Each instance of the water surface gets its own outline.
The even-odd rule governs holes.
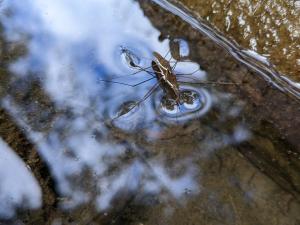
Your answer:
[[[193,56],[196,44],[186,36],[180,34],[185,28],[175,34],[164,35],[167,30],[158,24],[162,21],[171,29],[181,27],[167,25],[173,15],[159,12],[151,2],[105,0],[97,1],[17,1],[1,2],[1,43],[4,47],[1,53],[2,62],[1,83],[1,136],[0,149],[5,157],[0,167],[0,218],[7,222],[26,224],[126,224],[246,224],[254,220],[256,224],[264,224],[272,219],[272,224],[297,224],[299,220],[299,166],[298,143],[293,137],[298,135],[290,132],[285,140],[266,118],[257,118],[249,101],[239,92],[241,73],[248,73],[246,68],[237,66],[227,57],[223,64],[213,59],[220,58],[220,52],[206,51],[213,43],[202,44],[205,61]],[[195,99],[174,109],[165,108],[162,104],[163,92],[159,87],[145,100],[141,101],[157,83],[155,78],[141,84],[153,75],[150,67],[154,50],[170,60],[172,66],[177,60],[175,48],[179,49],[181,61],[177,63],[174,71],[178,76],[181,91],[187,93]],[[226,76],[226,66],[237,68],[236,80]],[[279,96],[294,105],[298,105],[280,92]],[[125,108],[137,102],[141,102],[132,111]],[[298,115],[296,109],[288,112],[286,116]],[[132,62],[147,70],[139,72]],[[277,123],[286,129],[285,123]],[[222,72],[225,76],[216,76]]]

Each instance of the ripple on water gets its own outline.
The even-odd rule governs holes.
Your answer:
[[[137,105],[139,99],[133,97],[124,99],[121,95],[118,100],[116,98],[114,104],[110,105],[108,115],[113,126],[126,132],[134,132],[148,125],[157,119],[160,121],[167,123],[183,123],[189,120],[201,117],[207,113],[211,107],[212,103],[211,97],[207,90],[203,88],[198,88],[186,85],[181,87],[181,104],[177,106],[174,101],[165,98],[163,92],[159,91],[153,98],[154,104],[146,104],[144,101]]]
[[[110,50],[106,50],[104,54],[110,55],[110,59],[107,61],[110,71],[117,75],[131,72],[135,72],[136,68],[132,63],[139,66],[143,68],[149,66],[149,58],[151,58],[151,48],[147,44],[140,40],[132,37],[131,39],[126,39],[122,41],[118,40],[118,42]]]
[[[119,94],[113,93],[115,99],[108,104],[109,118],[111,121],[113,126],[126,132],[134,132],[156,120],[162,121],[168,123],[183,123],[191,119],[199,117],[205,114],[209,109],[211,105],[211,99],[209,93],[203,88],[196,88],[192,86],[186,85],[180,87],[181,93],[181,104],[178,105],[164,97],[162,90],[157,91],[157,93],[149,97],[153,99],[153,104],[147,104],[148,100],[137,105],[138,102],[144,97],[145,91],[149,90],[154,86],[150,83],[145,84],[143,81],[149,79],[149,73],[140,70],[140,68],[146,68],[150,66],[151,52],[146,46],[142,47],[138,44],[132,46],[129,42],[115,49],[114,54],[116,65],[126,71],[120,76],[115,76],[112,81],[118,84],[132,84],[140,82],[144,83],[142,87],[138,86],[134,87],[135,92],[129,91],[125,91],[126,86],[120,89],[118,86]],[[206,72],[199,70],[198,65],[189,62],[177,63],[177,70],[184,71],[182,74],[190,74],[192,72],[193,76],[198,75],[194,71],[199,71],[202,79]],[[187,56],[189,52],[187,44],[182,40],[176,40],[178,39],[172,41],[177,45],[180,54],[180,58]],[[135,76],[129,76],[128,70],[133,70]],[[196,65],[197,70],[193,70]],[[141,89],[143,94],[141,95]],[[147,84],[152,86],[147,86]]]
[[[151,122],[156,118],[167,123],[181,122],[182,123],[194,118],[204,115],[211,107],[211,98],[207,90],[201,88],[197,88],[188,85],[180,86],[181,96],[181,104],[178,105],[164,97],[162,90],[158,91],[157,94],[153,95],[154,105],[146,104],[135,106],[138,101],[128,101],[121,103],[119,108],[113,112],[114,116],[110,118],[116,117],[114,125],[120,129],[128,131],[136,129],[141,126],[142,122],[144,124]],[[148,53],[150,52],[145,49],[139,49],[139,45],[133,46],[125,45],[120,47],[119,57],[120,61],[124,67],[136,69],[139,67],[146,68],[146,64],[149,63],[150,57],[138,57],[146,54],[141,51],[144,50]],[[202,79],[206,72],[200,70],[197,65],[189,62],[182,62],[177,64],[177,69],[185,71],[181,74],[190,74],[193,70],[193,76],[198,75],[194,71],[199,72]],[[184,40],[176,39],[169,44],[177,46],[178,50],[179,58],[186,57],[189,53],[188,45]],[[146,106],[150,106],[150,110],[146,110],[142,112]],[[196,65],[197,70],[191,69]],[[191,70],[186,72],[186,69]],[[132,110],[132,106],[134,106]]]
[[[206,89],[202,88],[196,88],[188,85],[180,87],[181,95],[181,102],[178,106],[176,103],[166,99],[161,91],[155,99],[155,107],[159,115],[159,119],[167,123],[178,123],[178,122],[182,123],[186,122],[191,119],[197,118],[202,116],[208,112],[210,108],[212,103],[210,95]]]
[[[109,118],[111,122],[112,125],[117,128],[128,132],[135,131],[141,127],[143,123],[143,118],[145,114],[145,109],[143,104],[137,106],[138,100],[126,100],[122,102],[120,99],[119,104],[114,104],[110,107],[109,108]]]

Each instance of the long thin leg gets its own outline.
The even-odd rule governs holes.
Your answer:
[[[159,83],[156,83],[146,94],[138,103],[139,104],[144,101],[149,97],[150,97],[153,92],[159,87]]]
[[[193,82],[195,84],[211,84],[226,85],[237,85],[240,83],[228,82],[223,82],[219,81],[221,82],[217,81],[216,82],[210,81],[201,81],[197,79],[190,77],[186,77],[184,78],[190,79],[196,82]],[[190,83],[192,82],[183,81],[178,80],[179,83]]]
[[[124,77],[135,75],[138,73],[142,72],[143,71],[151,74],[152,77],[154,77],[153,73],[152,75],[153,72],[146,70],[152,67],[150,66],[145,68],[139,67],[138,66],[139,70],[138,71],[128,74],[124,75],[116,76],[111,79],[112,80]]]
[[[170,48],[164,57],[165,59],[167,57],[171,50]],[[172,57],[171,56],[171,58],[172,58]]]
[[[170,55],[170,59],[168,60],[169,66],[171,63],[175,63],[174,64],[172,67],[172,71],[170,72],[174,71],[175,68],[178,62],[178,60],[174,61],[176,62],[171,61],[172,59],[172,55]],[[171,50],[170,48],[164,57],[165,59],[171,51]]]
[[[129,111],[133,110],[136,107],[142,102],[146,100],[147,98],[151,96],[151,95],[159,86],[159,82],[154,85],[153,86],[144,96],[144,97],[132,106]],[[112,121],[116,119],[117,119],[123,115],[124,114],[122,114],[117,116],[110,121]]]
[[[153,79],[155,79],[155,77],[152,77],[148,79],[135,84],[129,84],[121,82],[114,81],[110,80],[102,80],[98,79],[97,82],[105,82],[119,84],[132,87],[135,87],[141,84],[149,81]]]
[[[142,71],[138,71],[140,72],[143,71],[147,73],[153,77],[154,77],[156,76],[152,74],[152,72],[145,69],[139,66],[136,66]],[[153,66],[148,66],[150,67],[146,67],[146,68],[150,68]]]
[[[177,65],[178,61],[176,61],[172,67],[172,71],[174,71]]]
[[[201,69],[198,69],[190,73],[183,73],[185,74],[181,73],[176,73],[176,76],[183,76],[188,75],[192,75],[199,71]]]

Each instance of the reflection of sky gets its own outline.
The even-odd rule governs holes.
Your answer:
[[[41,203],[41,191],[39,186],[37,182],[31,174],[25,164],[18,158],[0,137],[0,217],[8,218],[12,217],[15,213],[15,207],[22,207],[35,208],[40,207]]]
[[[168,52],[168,41],[158,42],[159,33],[144,16],[137,3],[133,1],[103,0],[73,1],[75,0],[25,1],[10,0],[4,2],[5,6],[13,8],[13,13],[11,17],[2,17],[8,37],[17,40],[24,38],[21,34],[29,35],[28,48],[28,55],[19,59],[11,65],[10,69],[16,76],[26,78],[30,72],[37,75],[40,79],[45,92],[50,96],[57,109],[69,112],[56,117],[51,123],[51,129],[44,132],[34,130],[22,112],[27,110],[25,106],[15,104],[11,97],[7,97],[3,104],[6,109],[15,117],[20,126],[28,129],[28,136],[36,145],[41,156],[47,161],[56,182],[58,191],[67,200],[62,202],[62,207],[71,208],[82,203],[95,200],[96,207],[102,210],[110,206],[113,199],[117,194],[123,191],[133,192],[140,189],[146,194],[154,194],[167,193],[168,197],[179,199],[186,195],[186,190],[193,194],[199,193],[200,186],[194,179],[197,173],[192,162],[186,163],[187,159],[178,159],[177,163],[185,168],[184,173],[176,177],[170,175],[163,159],[159,157],[146,160],[142,157],[141,149],[132,147],[135,157],[128,163],[122,161],[127,150],[126,146],[110,141],[109,132],[102,122],[103,115],[106,111],[133,96],[137,99],[141,99],[154,82],[132,88],[96,82],[98,78],[108,78],[118,75],[128,74],[134,71],[122,62],[119,52],[121,45],[133,50],[138,56],[143,56],[142,62],[143,66],[149,65],[152,50],[164,53]],[[153,119],[153,110],[147,108],[141,118]],[[24,176],[24,178],[34,186],[35,182]],[[38,206],[37,200],[30,205],[34,207]],[[31,196],[31,192],[25,189],[26,195]],[[199,76],[204,77],[206,73],[201,71]],[[178,70],[183,70],[182,65],[178,65]],[[242,135],[235,134],[237,140]],[[128,81],[135,82],[136,77]],[[193,69],[195,64],[189,64]],[[149,76],[145,74],[140,76]]]
[[[159,32],[152,28],[147,20],[143,19],[142,13],[138,8],[138,4],[127,1],[121,4],[116,1],[90,1],[82,3],[79,1],[22,1],[21,5],[18,1],[11,1],[21,17],[15,17],[6,24],[9,30],[16,30],[19,32],[29,33],[33,40],[29,43],[30,53],[29,57],[23,58],[11,67],[20,74],[25,74],[29,71],[42,69],[45,73],[45,88],[57,103],[77,105],[78,104],[84,104],[89,105],[88,100],[93,96],[98,95],[99,85],[96,85],[95,80],[98,76],[104,77],[109,74],[129,73],[132,71],[123,65],[119,65],[119,61],[117,53],[121,45],[132,48],[142,55],[150,58],[152,49],[162,52],[167,52],[167,48],[166,43],[160,44],[157,39]],[[119,88],[110,91],[121,92],[122,89]],[[74,95],[80,96],[80,98],[73,98]]]

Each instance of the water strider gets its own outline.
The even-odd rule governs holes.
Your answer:
[[[115,81],[114,80],[125,76],[117,76],[110,80],[97,80],[103,82],[110,82],[118,84],[123,85],[134,87],[138,86],[151,80],[156,79],[157,82],[150,88],[143,98],[136,102],[131,101],[127,103],[129,104],[124,103],[121,108],[118,112],[116,116],[112,120],[116,119],[128,113],[148,98],[159,88],[161,88],[164,94],[163,98],[161,100],[161,104],[164,108],[170,112],[177,106],[176,110],[181,110],[180,106],[184,104],[185,105],[193,105],[194,103],[200,96],[194,93],[194,91],[180,90],[179,83],[214,84],[235,84],[228,82],[208,82],[201,80],[196,79],[188,75],[193,75],[201,69],[198,69],[191,73],[187,73],[183,74],[175,73],[175,69],[178,62],[178,59],[171,67],[171,59],[169,60],[166,59],[170,52],[169,50],[165,56],[163,56],[159,53],[155,51],[152,53],[153,57],[151,60],[151,65],[147,67],[143,67],[139,65],[140,61],[139,57],[135,55],[132,51],[124,47],[121,47],[121,54],[124,58],[127,64],[131,67],[137,69],[137,71],[128,75],[135,75],[143,71],[150,75],[151,77],[135,84],[131,84]],[[191,80],[193,82],[182,81],[178,80],[176,76],[186,78]]]
[[[172,69],[169,61],[168,61],[157,52],[153,52],[154,60],[152,60],[151,65],[154,72],[156,76],[156,78],[160,86],[164,92],[166,96],[167,99],[170,99],[175,101],[178,106],[180,103],[180,94],[178,82],[175,74],[173,68]]]

